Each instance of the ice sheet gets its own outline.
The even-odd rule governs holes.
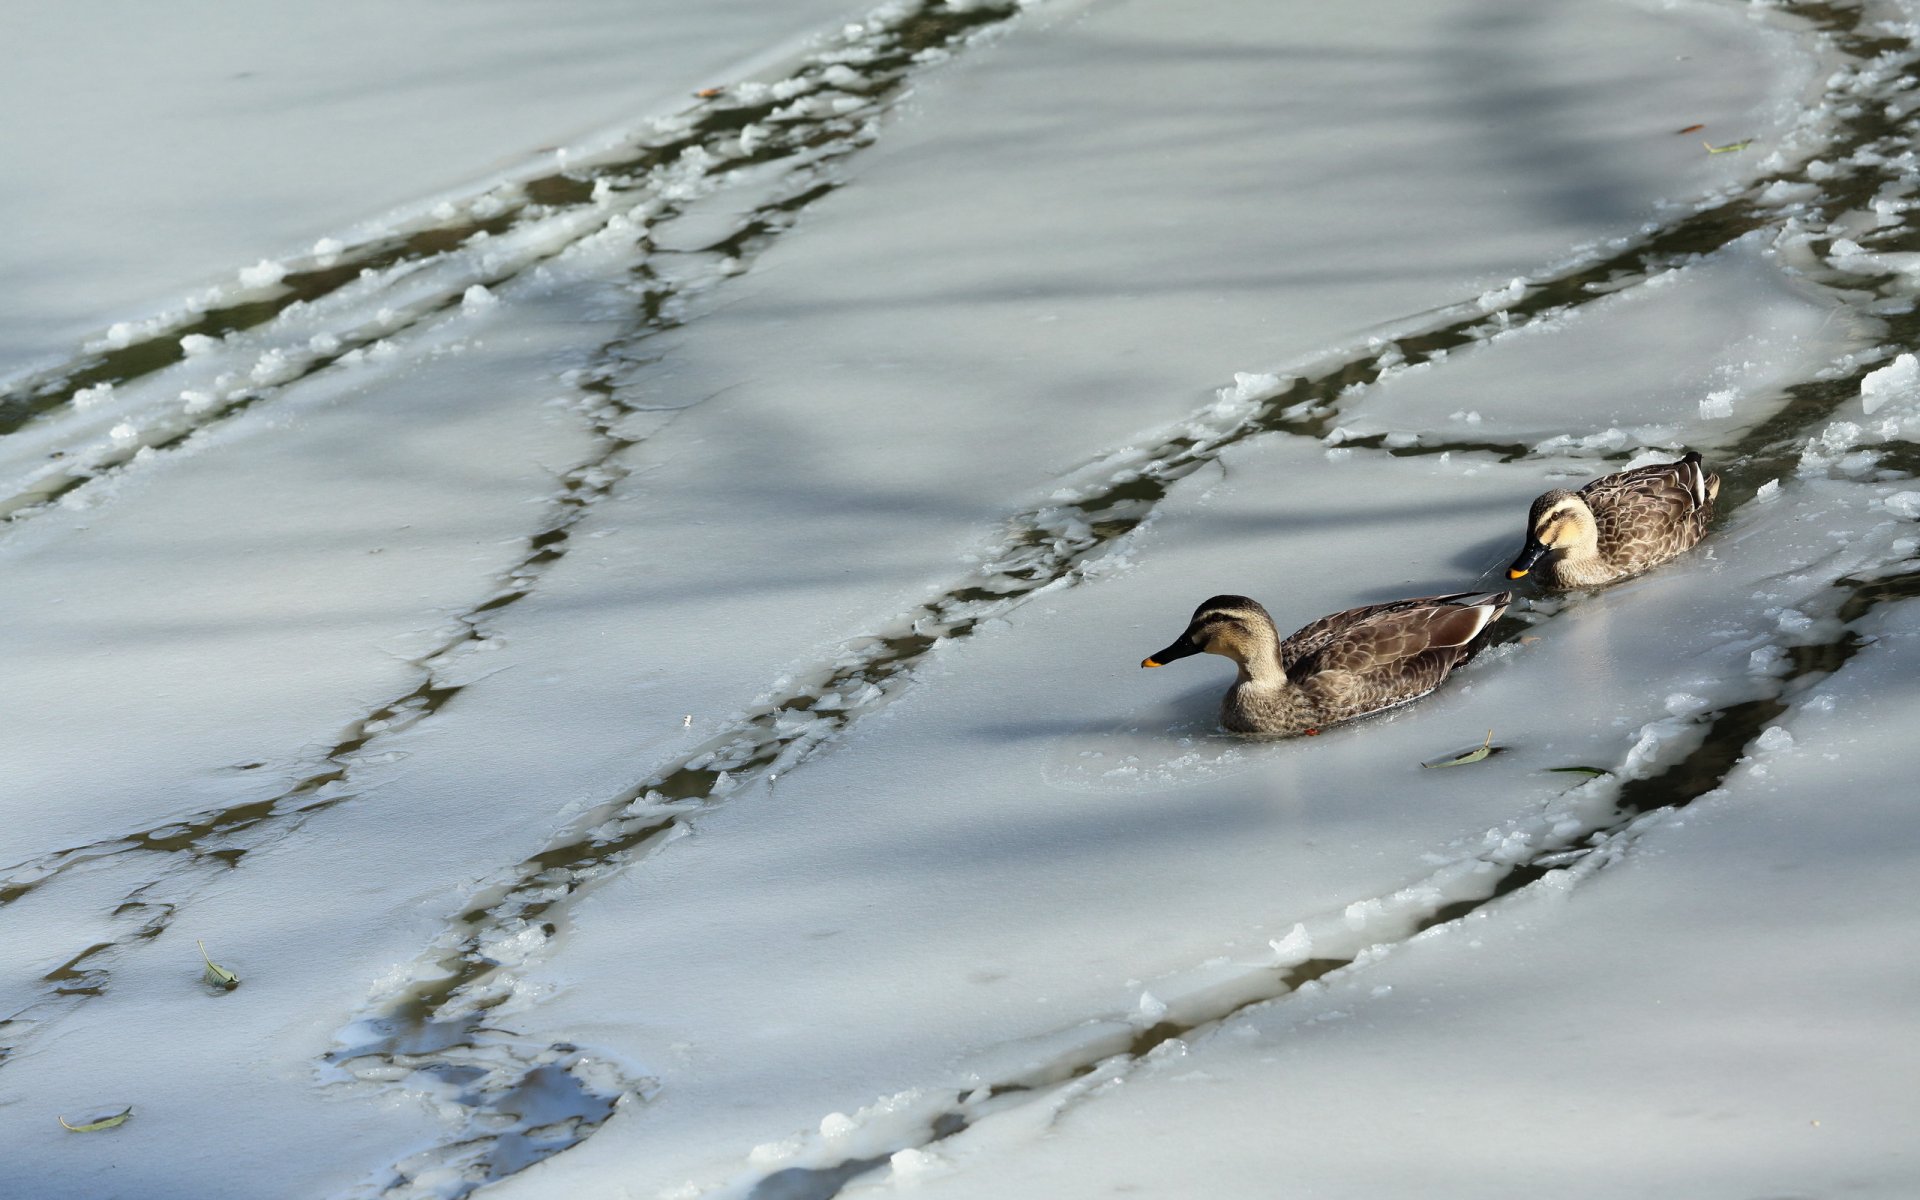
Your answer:
[[[1712,453],[1776,413],[1787,401],[1784,385],[1799,381],[1801,365],[1810,358],[1836,357],[1860,337],[1859,318],[1783,274],[1755,236],[1723,252],[1663,276],[1652,286],[1636,288],[1585,306],[1563,318],[1541,320],[1507,332],[1445,364],[1395,375],[1342,415],[1340,441],[1384,436],[1390,445],[1500,444],[1605,455],[1632,446],[1660,445]]]
[[[1119,1083],[1069,1098],[1028,1126],[986,1123],[946,1145],[934,1165],[909,1162],[901,1190],[916,1196],[1108,1195],[1117,1189],[1230,1197],[1271,1195],[1275,1182],[1322,1197],[1614,1195],[1675,1190],[1706,1198],[1824,1193],[1841,1180],[1853,1195],[1898,1197],[1913,1188],[1903,1129],[1920,1055],[1905,1003],[1915,985],[1913,920],[1897,902],[1913,870],[1916,833],[1903,760],[1859,728],[1864,720],[1912,720],[1910,631],[1878,639],[1755,749],[1724,786],[1646,833],[1644,848],[1571,887],[1537,887],[1309,989],[1166,1047]],[[1887,618],[1906,631],[1912,612],[1893,610]]]
[[[0,131],[0,160],[8,164],[9,187],[0,199],[0,223],[15,231],[0,253],[8,288],[0,300],[0,379],[52,358],[115,321],[137,318],[264,259],[280,259],[405,211],[423,213],[442,194],[497,174],[551,164],[555,150],[682,101],[695,89],[732,81],[751,61],[863,7],[848,0],[715,0],[696,6],[577,0],[547,11],[496,0],[272,7],[213,0],[161,7],[81,1],[23,8],[10,16],[9,41],[38,51],[14,55],[0,97],[17,118]]]

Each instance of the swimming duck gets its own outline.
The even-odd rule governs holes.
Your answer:
[[[1317,733],[1321,727],[1415,700],[1434,690],[1454,668],[1472,657],[1485,644],[1487,631],[1512,601],[1512,592],[1456,594],[1407,599],[1346,610],[1312,622],[1282,641],[1270,616],[1260,604],[1244,596],[1220,594],[1199,605],[1181,638],[1141,662],[1147,669],[1198,653],[1218,654],[1236,661],[1240,672],[1221,703],[1221,722],[1232,732],[1289,735]]]
[[[1520,579],[1537,569],[1541,584],[1551,590],[1598,586],[1641,573],[1693,547],[1705,533],[1719,489],[1719,477],[1703,468],[1700,454],[1691,451],[1676,462],[1643,467],[1600,477],[1577,491],[1552,490],[1535,499],[1530,512],[1527,543],[1507,572],[1510,579]]]

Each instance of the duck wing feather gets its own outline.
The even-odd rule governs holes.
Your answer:
[[[1651,465],[1599,478],[1579,491],[1594,515],[1601,557],[1625,567],[1658,561],[1695,544],[1704,532],[1718,491],[1719,477],[1706,471],[1697,452],[1673,463]]]
[[[1285,640],[1281,648],[1282,665],[1288,676],[1297,681],[1328,671],[1342,671],[1362,675],[1388,668],[1431,650],[1466,647],[1504,610],[1511,597],[1509,593],[1468,592],[1409,599],[1347,610],[1315,621]]]

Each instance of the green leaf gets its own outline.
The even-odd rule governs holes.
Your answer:
[[[1553,773],[1572,773],[1593,776],[1604,776],[1612,773],[1605,769],[1589,766],[1575,765],[1545,769]]]
[[[227,990],[231,990],[239,986],[240,980],[236,975],[212,961],[205,950],[204,943],[196,940],[205,961],[204,979],[212,986]]]
[[[1480,761],[1488,757],[1494,749],[1491,744],[1492,730],[1490,729],[1485,740],[1481,745],[1470,750],[1454,756],[1421,763],[1422,768],[1441,768],[1468,764]]]
[[[1737,152],[1745,149],[1751,145],[1754,139],[1749,138],[1720,146],[1715,146],[1710,143],[1702,143],[1709,154],[1719,154]]]
[[[61,1125],[70,1132],[90,1132],[117,1127],[125,1122],[130,1116],[133,1110],[131,1104],[118,1108],[109,1108],[94,1110],[83,1115],[77,1119],[79,1123],[69,1123],[63,1115],[59,1118]]]

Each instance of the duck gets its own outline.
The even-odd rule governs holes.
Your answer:
[[[1535,575],[1541,586],[1554,591],[1601,586],[1645,572],[1695,546],[1705,534],[1719,490],[1720,477],[1705,468],[1699,453],[1690,451],[1675,462],[1642,467],[1599,477],[1577,491],[1555,490],[1542,494],[1532,503],[1525,546],[1507,570],[1509,580]]]
[[[1154,668],[1197,653],[1226,656],[1238,665],[1238,675],[1221,702],[1221,723],[1234,733],[1286,736],[1318,734],[1323,727],[1416,700],[1435,690],[1455,668],[1469,660],[1487,643],[1490,628],[1514,599],[1512,592],[1462,593],[1399,600],[1353,608],[1317,619],[1282,640],[1269,613],[1258,602],[1241,595],[1215,595],[1198,606],[1181,638],[1142,661],[1142,668]]]

